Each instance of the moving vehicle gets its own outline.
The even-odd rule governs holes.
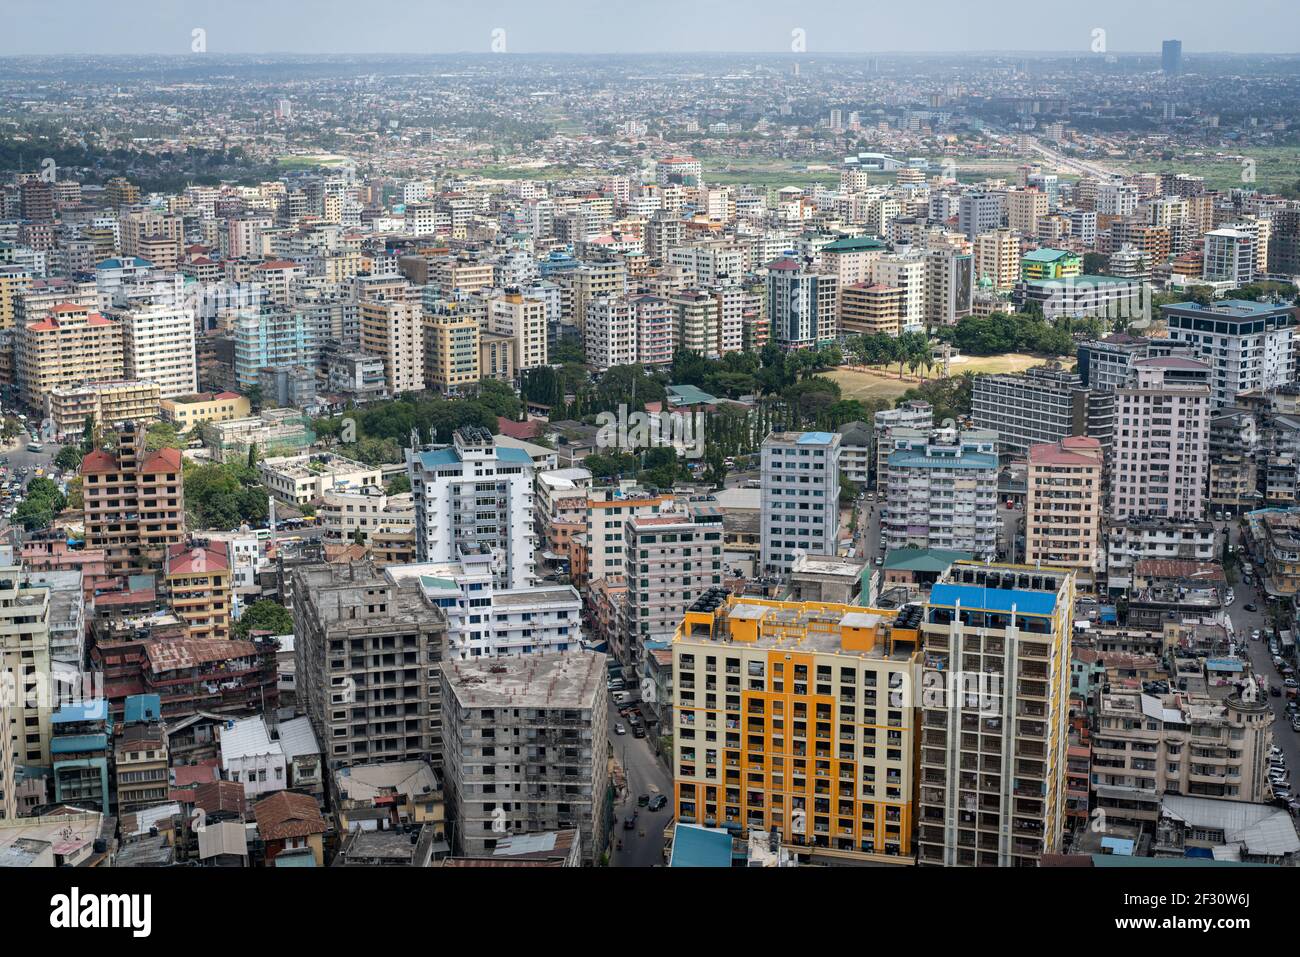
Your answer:
[[[633,815],[626,816],[623,823],[623,830],[631,830],[635,828],[636,824],[636,817],[634,813]]]
[[[646,735],[645,727],[639,724],[633,727],[633,736],[636,738],[645,738]]]
[[[657,794],[651,798],[648,804],[648,809],[652,812],[656,812],[667,806],[667,797],[662,794]]]
[[[34,453],[43,453],[44,447],[40,442],[34,441],[29,441],[27,448],[28,451]]]
[[[1247,612],[1253,612],[1251,613],[1258,611],[1257,606],[1252,603],[1248,603],[1243,606],[1243,609]]]
[[[642,794],[638,796],[637,803],[639,807],[644,807],[649,804],[650,796],[647,794]]]
[[[622,705],[628,703],[630,700],[630,693],[623,691],[614,693],[613,698],[614,702],[618,705]]]
[[[625,726],[621,723],[616,723],[614,730],[615,734],[621,736],[627,734]]]

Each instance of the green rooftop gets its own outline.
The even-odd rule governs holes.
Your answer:
[[[956,550],[904,548],[888,551],[884,563],[884,569],[918,572],[940,573],[946,570],[957,561],[974,559],[971,554]]]

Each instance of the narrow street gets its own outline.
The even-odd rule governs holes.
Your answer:
[[[1281,684],[1281,677],[1273,665],[1268,647],[1269,621],[1267,600],[1251,585],[1239,580],[1233,587],[1235,602],[1228,610],[1236,637],[1250,661],[1254,673],[1264,679],[1270,689]],[[1300,763],[1300,733],[1295,732],[1285,714],[1286,696],[1273,697],[1270,690],[1265,698],[1274,716],[1273,727],[1274,742],[1284,753],[1287,769],[1291,771],[1293,785]],[[1250,640],[1250,632],[1259,628],[1263,634],[1261,641]],[[1248,613],[1244,607],[1249,603],[1259,610]]]
[[[670,776],[664,764],[654,753],[649,737],[635,738],[627,722],[611,703],[608,716],[609,740],[616,762],[623,768],[627,778],[626,792],[615,795],[613,840],[616,848],[611,854],[611,866],[626,867],[663,866],[663,831],[673,817],[673,795]],[[668,804],[656,813],[637,805],[638,797],[645,794],[652,799],[658,793],[668,798]],[[636,826],[630,830],[624,829],[624,821],[633,811],[637,813]],[[616,735],[613,728],[620,723],[629,730],[623,735]],[[617,849],[618,840],[622,840],[622,850]]]

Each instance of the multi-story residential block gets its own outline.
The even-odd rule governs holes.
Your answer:
[[[866,335],[883,334],[896,337],[903,331],[904,317],[904,292],[903,288],[865,283],[840,286],[839,311],[839,324],[841,335]]]
[[[425,312],[423,316],[425,341],[425,383],[428,388],[436,389],[445,394],[456,393],[480,380],[479,354],[480,346],[480,324],[472,314],[448,308],[437,312]]]
[[[797,553],[832,556],[838,553],[841,436],[836,433],[814,432],[771,433],[764,439],[761,451],[761,565],[766,574],[784,575],[788,573]]]
[[[412,563],[385,569],[390,580],[417,579],[429,603],[443,610],[448,619],[447,654],[450,659],[461,660],[577,650],[581,647],[580,619],[583,602],[571,585],[541,585],[510,589],[496,588],[489,556],[469,556],[461,562]]]
[[[50,764],[55,802],[93,807],[107,813],[111,807],[110,769],[112,752],[113,722],[104,698],[95,698],[80,702],[63,704],[50,716]]]
[[[976,376],[972,396],[972,417],[976,428],[998,433],[999,450],[1003,455],[1023,456],[1036,444],[1057,442],[1065,437],[1088,434],[1088,392],[1078,374],[1050,365],[1032,367],[1024,372]]]
[[[1001,196],[992,192],[976,190],[961,194],[959,202],[959,229],[970,241],[974,241],[980,234],[991,232],[1002,226],[1004,204]]]
[[[195,347],[195,317],[192,308],[158,304],[124,309],[113,314],[123,329],[124,364],[127,377],[134,380],[152,382],[158,386],[160,396],[167,398],[193,394],[198,387]]]
[[[737,830],[780,832],[783,840],[831,863],[907,857],[913,853],[915,765],[920,678],[920,607],[913,605],[892,612],[834,603],[788,602],[710,595],[689,609],[672,643],[676,821]]]
[[[1013,289],[1020,274],[1021,262],[1020,241],[1010,229],[998,229],[977,235],[974,240],[975,272],[976,282],[988,281],[992,289],[998,293],[1008,293]]]
[[[48,316],[38,321],[18,323],[14,346],[14,365],[17,384],[24,402],[32,409],[43,409],[45,396],[55,388],[82,385],[95,382],[122,381],[125,377],[122,325],[84,306],[64,304],[50,307]]]
[[[1195,521],[1203,516],[1209,461],[1210,390],[1206,379],[1210,370],[1204,362],[1176,357],[1138,359],[1133,365],[1131,383],[1115,392],[1115,416],[1110,515],[1115,518],[1156,517]]]
[[[488,300],[487,330],[497,335],[509,337],[513,344],[513,370],[520,371],[545,365],[548,359],[547,314],[546,301],[527,295],[517,289],[510,289],[500,296],[494,296]],[[584,317],[586,304],[605,294],[592,294],[584,304]]]
[[[868,236],[838,239],[821,247],[819,252],[822,270],[835,276],[839,288],[869,282],[871,275],[871,265],[885,253],[885,243],[880,239]]]
[[[1097,806],[1109,823],[1145,826],[1153,832],[1160,815],[1160,805],[1165,795],[1176,794],[1253,803],[1263,803],[1267,795],[1268,752],[1272,714],[1264,698],[1248,701],[1239,692],[1220,699],[1178,692],[1161,695],[1118,689],[1100,694],[1097,718],[1098,730],[1093,739],[1093,783]]]
[[[347,490],[359,491],[382,487],[382,470],[333,453],[324,452],[266,458],[258,462],[259,479],[271,495],[288,505],[303,505],[320,499],[329,491],[341,492]]]
[[[533,511],[534,463],[525,450],[496,446],[492,434],[479,427],[466,426],[456,430],[452,446],[408,449],[405,457],[415,502],[416,555],[421,562],[453,562],[485,553],[493,556],[493,574],[498,587],[521,588],[534,584],[536,536]]]
[[[633,309],[628,299],[600,297],[588,304],[585,337],[585,359],[599,372],[603,372],[613,366],[634,364],[637,360],[639,351],[636,335],[638,327]]]
[[[1203,267],[1202,277],[1209,282],[1225,282],[1237,287],[1249,284],[1254,280],[1257,262],[1257,234],[1252,230],[1223,227],[1206,232],[1204,236]]]
[[[952,325],[972,313],[975,284],[974,258],[970,253],[945,245],[939,248],[928,249],[924,254],[926,294],[926,322],[931,326]]]
[[[783,258],[767,264],[767,312],[774,340],[788,350],[813,347],[836,338],[838,334],[838,284],[834,276],[810,272],[793,259]]]
[[[124,815],[166,803],[169,792],[169,770],[167,740],[159,714],[154,720],[130,723],[122,727],[113,742],[117,814]]]
[[[53,682],[50,629],[51,599],[49,586],[36,584],[21,566],[0,567],[0,698],[9,701],[8,721],[0,726],[0,747],[8,751],[12,766],[50,767],[51,718],[57,697]],[[8,795],[13,796],[12,789],[5,789]]]
[[[1209,521],[1191,520],[1182,521],[1163,518],[1132,518],[1116,520],[1109,512],[1102,528],[1106,548],[1105,563],[1107,586],[1112,593],[1127,591],[1133,584],[1133,573],[1138,563],[1147,560],[1173,560],[1212,563],[1219,557],[1214,525]]]
[[[942,549],[991,558],[996,554],[998,541],[997,488],[998,463],[996,434],[985,431],[925,430],[896,427],[889,433],[890,451],[885,460],[885,480],[886,510],[880,526],[890,550],[903,548]]]
[[[1239,392],[1272,389],[1294,381],[1296,373],[1295,343],[1296,311],[1295,306],[1237,300],[1221,300],[1204,307],[1191,301],[1161,307],[1169,329],[1169,337],[1173,342],[1190,346],[1211,368],[1212,405],[1216,408],[1234,404]]]
[[[179,432],[186,432],[200,422],[219,423],[228,422],[249,417],[251,413],[251,406],[247,398],[234,392],[200,393],[163,399],[158,404],[163,419],[174,424]]]
[[[932,406],[924,400],[908,400],[897,407],[876,412],[873,418],[872,437],[872,456],[871,481],[874,487],[883,492],[887,487],[888,457],[893,451],[891,438],[893,429],[898,428],[928,431],[934,427]]]
[[[395,760],[430,760],[435,769],[441,768],[443,753],[442,712],[438,681],[447,629],[446,615],[428,603],[416,581],[393,582],[368,563],[340,565],[304,565],[293,570],[297,702],[311,720],[313,733],[325,749],[324,759],[330,769],[374,761]]]
[[[622,576],[626,573],[627,555],[625,544],[625,525],[630,518],[654,515],[670,507],[674,500],[673,495],[641,489],[630,481],[613,488],[590,489],[585,520],[583,543],[574,547],[582,552],[581,569],[575,568],[575,583],[582,587],[589,583],[615,575]]]
[[[674,341],[677,349],[690,351],[707,358],[718,358],[719,328],[718,301],[714,296],[697,289],[685,289],[673,293],[667,298],[675,314]]]
[[[144,428],[134,423],[119,433],[117,455],[99,449],[84,457],[81,466],[83,480],[84,520],[87,547],[106,551],[108,570],[117,573],[161,565],[166,548],[182,541],[185,533],[185,511],[181,455],[177,449],[145,450]]]
[[[197,538],[187,542],[179,542],[168,546],[164,564],[164,573],[172,612],[187,623],[189,637],[193,639],[226,639],[230,636],[232,565],[229,546],[224,542],[212,542]]]
[[[579,651],[475,661],[447,662],[441,669],[441,697],[444,703],[445,777],[448,813],[457,823],[454,846],[460,855],[483,856],[509,835],[570,828],[580,832],[583,859],[593,863],[605,849],[611,810],[607,802],[607,671],[603,654]]]
[[[626,616],[629,637],[626,643],[634,660],[641,660],[640,651],[647,641],[669,639],[674,634],[686,610],[704,591],[723,585],[723,514],[715,503],[693,502],[653,515],[629,517],[625,525],[627,596]]]
[[[424,329],[419,308],[411,303],[390,300],[380,301],[367,300],[360,303],[360,343],[362,351],[382,357],[385,367],[385,383],[390,395],[422,391],[424,387],[425,354]]]
[[[890,254],[873,261],[870,266],[872,283],[902,290],[902,332],[916,332],[925,328],[927,303],[927,265],[924,257],[913,254]]]
[[[83,386],[64,386],[53,389],[46,395],[46,413],[55,437],[59,440],[82,436],[87,424],[92,422],[97,426],[118,427],[128,422],[151,424],[159,419],[161,408],[158,384],[145,381],[122,381],[87,384]]]
[[[1028,457],[1025,546],[1026,564],[1039,563],[1056,567],[1075,568],[1078,586],[1090,588],[1101,567],[1100,528],[1102,501],[1103,458],[1101,444],[1095,438],[1071,436],[1057,442],[1031,446]]]
[[[635,324],[635,338],[637,346],[637,362],[648,367],[669,365],[676,350],[677,322],[677,310],[669,299],[652,295],[635,295],[628,298]]]
[[[1033,866],[1060,849],[1066,817],[1065,773],[1069,723],[1070,651],[1074,606],[1074,571],[1056,568],[957,562],[930,591],[921,627],[927,673],[921,725],[918,859],[921,864],[953,866]]]

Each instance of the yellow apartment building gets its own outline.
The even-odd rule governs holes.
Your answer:
[[[915,691],[920,675],[920,605],[889,612],[850,605],[734,597],[704,597],[689,609],[673,641],[676,820],[746,831],[779,831],[784,842],[824,854],[862,860],[906,859],[912,855],[917,715]]]

